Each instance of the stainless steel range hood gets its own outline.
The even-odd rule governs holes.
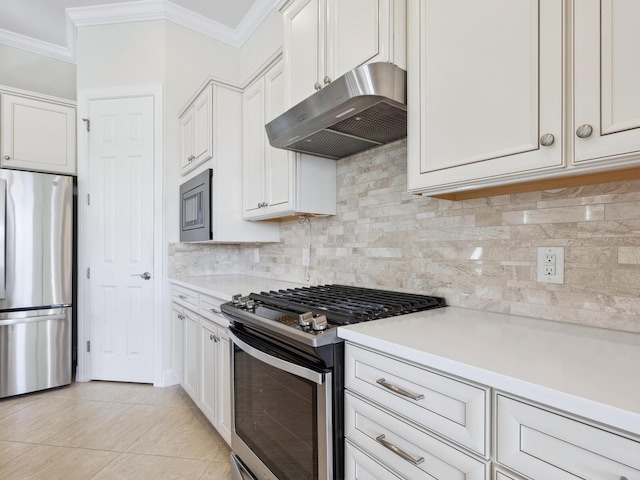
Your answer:
[[[406,71],[390,63],[373,63],[356,68],[331,83],[267,124],[266,129],[271,146],[338,160],[355,153],[397,140],[406,136],[407,117],[406,112]]]

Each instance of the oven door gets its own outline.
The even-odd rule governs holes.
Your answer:
[[[332,419],[332,372],[311,367],[287,349],[231,327],[227,331],[232,343],[232,447],[234,452],[255,476],[262,480],[333,480]],[[236,475],[238,480],[248,477]]]

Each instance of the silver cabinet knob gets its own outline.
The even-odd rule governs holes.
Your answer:
[[[543,135],[540,139],[540,144],[543,146],[549,146],[553,144],[555,140],[555,138],[553,134],[548,133]]]
[[[139,276],[143,279],[145,280],[149,280],[151,277],[150,273],[149,272],[145,272],[141,274],[134,274],[130,276]],[[186,299],[186,296],[179,295],[178,294],[179,298]]]
[[[214,336],[212,333],[210,336],[210,340],[214,340]]]
[[[4,158],[4,160],[10,160],[11,158],[9,155],[5,155]]]
[[[329,76],[325,76],[323,80],[324,84],[327,85],[330,83],[331,83],[331,78]]]
[[[576,133],[577,137],[582,138],[587,138],[592,134],[593,130],[592,126],[588,124],[583,124],[577,128]]]
[[[320,90],[322,87],[320,83],[318,82],[316,82],[314,86],[315,90]]]

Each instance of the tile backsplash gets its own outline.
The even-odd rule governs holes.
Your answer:
[[[443,296],[450,305],[523,315],[640,333],[640,180],[635,180],[475,199],[456,202],[412,195],[406,193],[406,142],[402,141],[338,161],[338,212],[336,216],[281,223],[281,243],[265,245],[209,245],[171,244],[169,250],[169,276],[241,273],[313,284],[342,283],[379,288],[387,288]],[[537,248],[541,246],[565,246],[565,283],[561,285],[536,283]],[[310,267],[302,267],[302,249],[310,245]],[[259,248],[259,263],[254,262],[254,248]]]

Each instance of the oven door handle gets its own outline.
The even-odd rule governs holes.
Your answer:
[[[239,339],[233,332],[228,329],[226,331],[232,342],[241,348],[242,350],[256,359],[265,363],[273,367],[287,372],[299,377],[304,378],[317,384],[321,385],[325,383],[325,375],[293,363],[269,355]]]

